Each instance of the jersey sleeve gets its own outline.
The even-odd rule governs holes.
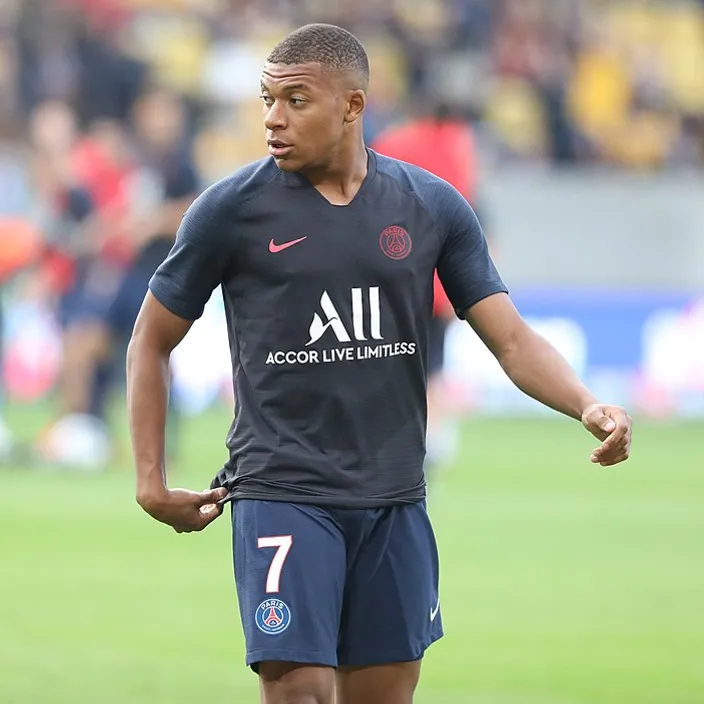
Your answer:
[[[173,313],[187,320],[197,320],[202,314],[205,306],[215,289],[222,283],[232,259],[231,245],[227,247],[225,234],[233,224],[225,220],[211,191],[205,191],[187,210],[178,231],[175,242],[169,254],[150,280],[149,289],[160,302]]]
[[[467,309],[483,299],[493,294],[508,291],[489,253],[486,239],[476,215],[467,201],[453,188],[448,184],[444,184],[440,197],[436,199],[436,219],[442,240],[441,250],[437,266],[437,273],[458,317],[463,319]]]

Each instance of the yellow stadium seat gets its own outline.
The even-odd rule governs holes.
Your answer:
[[[673,98],[678,107],[691,114],[704,115],[704,13],[700,8],[690,5],[681,5],[669,8],[663,8],[659,36],[660,50],[669,87]]]
[[[631,98],[631,87],[628,74],[620,56],[614,49],[596,48],[586,51],[577,60],[572,83],[568,91],[568,100],[569,108],[577,125],[586,133],[595,138],[621,125],[627,115]]]
[[[546,121],[542,106],[532,87],[527,82],[516,79],[503,79],[496,84],[490,96],[485,116],[488,123],[505,144],[515,153],[525,156],[537,156],[544,152],[546,145]]]

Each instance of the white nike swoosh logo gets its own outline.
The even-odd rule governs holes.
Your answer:
[[[438,596],[438,600],[436,605],[434,609],[432,608],[431,607],[430,614],[430,622],[434,621],[439,611],[440,605],[440,599]]]

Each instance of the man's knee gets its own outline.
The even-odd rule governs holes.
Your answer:
[[[334,693],[335,681],[334,670],[330,667],[280,662],[264,662],[259,664],[258,668],[261,686],[262,704],[334,704]]]

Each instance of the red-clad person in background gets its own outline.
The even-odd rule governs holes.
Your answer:
[[[436,103],[426,114],[389,128],[372,141],[371,148],[377,152],[418,166],[444,179],[452,185],[476,208],[475,204],[478,179],[475,142],[471,126],[464,120],[453,117],[446,104]],[[436,273],[434,283],[434,312],[430,330],[428,384],[428,415],[427,458],[430,466],[450,460],[454,454],[457,435],[443,392],[443,366],[446,331],[455,314]]]

